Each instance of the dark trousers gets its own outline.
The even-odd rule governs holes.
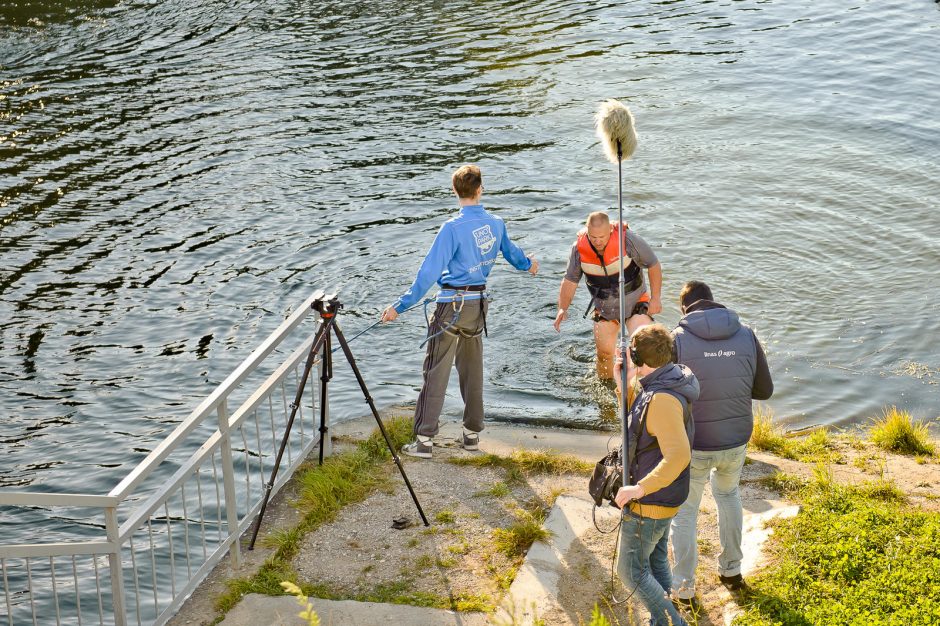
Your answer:
[[[439,432],[439,419],[452,366],[456,363],[461,394],[465,405],[462,424],[466,430],[476,432],[483,430],[483,351],[482,340],[484,313],[489,304],[483,299],[465,301],[456,322],[451,326],[455,310],[451,303],[438,303],[430,323],[430,335],[446,330],[428,342],[423,369],[423,385],[418,397],[414,420],[414,431],[416,435],[432,437]]]

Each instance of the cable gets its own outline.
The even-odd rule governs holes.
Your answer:
[[[611,606],[618,606],[625,603],[631,599],[637,590],[639,582],[636,581],[633,588],[625,598],[618,600],[614,592],[615,586],[615,564],[617,556],[620,539],[619,533],[615,542],[611,565]],[[641,536],[643,523],[642,506],[637,499],[637,504],[639,508],[639,524],[636,536],[638,543]],[[621,524],[623,519],[624,510],[621,510]],[[629,505],[629,502],[624,508]]]
[[[382,319],[372,324],[349,339],[348,338],[347,343],[350,343],[359,337],[382,323]],[[426,299],[402,311],[402,314],[423,305],[426,307],[427,303],[431,302],[435,298],[426,298]],[[339,347],[332,349],[331,353],[334,353],[341,348]]]

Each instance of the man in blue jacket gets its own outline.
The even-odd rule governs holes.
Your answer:
[[[736,313],[714,301],[710,288],[703,282],[689,281],[680,292],[680,306],[683,316],[674,332],[674,345],[677,362],[686,366],[694,373],[700,384],[700,397],[691,405],[694,425],[689,496],[672,521],[672,539],[675,561],[673,569],[673,587],[680,602],[687,605],[694,603],[698,547],[696,537],[697,516],[706,480],[710,479],[713,495],[717,505],[721,551],[718,557],[719,578],[729,589],[738,590],[745,586],[741,575],[743,510],[738,488],[748,442],[753,428],[752,399],[765,400],[773,394],[773,384],[764,351],[754,332],[740,321]]]
[[[463,165],[452,174],[452,187],[461,207],[459,213],[442,225],[409,290],[383,312],[382,322],[394,321],[401,312],[417,303],[435,282],[439,285],[436,308],[431,321],[423,372],[424,383],[418,397],[414,420],[415,440],[401,449],[410,456],[432,458],[432,438],[438,434],[440,417],[451,368],[456,359],[461,394],[465,404],[463,419],[463,448],[470,450],[478,449],[479,433],[483,428],[483,381],[482,336],[485,330],[488,305],[485,282],[499,254],[517,269],[535,275],[539,265],[532,255],[528,256],[509,239],[503,220],[486,211],[481,203],[483,188],[481,171],[476,165]]]

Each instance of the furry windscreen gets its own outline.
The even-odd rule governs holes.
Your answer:
[[[629,159],[633,154],[637,146],[637,136],[635,128],[633,115],[625,105],[613,98],[602,102],[595,116],[596,133],[602,144],[607,158],[614,163],[618,163],[617,150],[617,140],[620,140],[623,159]]]

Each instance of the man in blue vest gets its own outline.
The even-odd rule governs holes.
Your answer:
[[[650,612],[652,626],[688,626],[668,597],[672,582],[667,553],[670,521],[687,497],[689,488],[689,463],[693,424],[689,406],[699,395],[698,383],[690,370],[673,362],[673,337],[662,324],[651,324],[638,330],[631,339],[631,358],[636,366],[637,395],[631,406],[628,421],[628,485],[618,490],[615,501],[623,509],[618,564],[618,573],[630,594],[636,594]]]
[[[423,371],[424,382],[418,397],[414,419],[415,440],[402,448],[405,454],[421,458],[432,458],[432,438],[438,434],[440,417],[451,368],[456,362],[461,394],[465,405],[463,417],[463,449],[478,450],[479,433],[483,428],[483,381],[482,336],[485,330],[488,305],[485,282],[500,253],[516,269],[535,275],[539,265],[532,255],[528,256],[510,240],[503,220],[485,210],[481,202],[483,188],[480,167],[465,164],[452,174],[452,187],[461,207],[459,213],[442,225],[409,290],[383,312],[382,322],[394,321],[399,314],[419,301],[435,282],[440,286],[436,309],[431,320]]]
[[[672,538],[675,563],[673,570],[674,589],[680,602],[689,606],[694,604],[698,546],[696,536],[697,516],[706,480],[710,480],[717,507],[721,548],[718,558],[719,578],[732,591],[746,587],[741,575],[743,510],[738,488],[748,442],[753,428],[752,399],[765,400],[773,394],[773,384],[764,351],[754,332],[740,321],[736,313],[714,301],[710,288],[703,282],[689,281],[680,292],[680,308],[683,316],[673,334],[677,362],[690,368],[699,380],[701,392],[692,409],[695,429],[692,451],[689,497],[672,521]]]

